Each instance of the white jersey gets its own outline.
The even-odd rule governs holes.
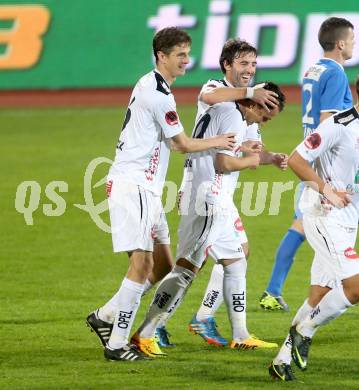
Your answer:
[[[158,71],[154,70],[142,77],[137,83],[132,93],[122,130],[117,146],[115,160],[108,174],[121,177],[125,181],[138,185],[161,196],[168,166],[170,151],[170,138],[182,132],[183,128],[176,111],[176,104],[174,98],[166,81]]]
[[[306,138],[296,149],[301,156],[310,163],[314,162],[313,167],[317,173],[325,182],[329,183],[336,189],[346,189],[348,185],[353,185],[359,166],[359,114],[353,106],[352,108],[334,115],[320,124],[317,130]],[[359,207],[359,195],[355,195],[351,197],[352,203],[341,209],[333,207],[328,211],[322,207],[320,196],[313,197],[314,191],[307,186],[301,198],[301,207],[304,214],[315,215],[325,215],[329,218],[333,218],[343,225],[355,227],[358,225]],[[314,197],[317,200],[313,203]]]
[[[211,150],[203,152],[188,154],[186,159],[184,177],[182,183],[181,189],[185,197],[199,196],[211,204],[219,204],[225,208],[228,200],[232,199],[237,183],[239,172],[223,173],[216,173],[214,164],[217,153],[223,153],[232,156],[240,157],[241,153],[238,148],[242,143],[246,132],[247,124],[239,108],[239,104],[232,102],[226,102],[210,106],[196,123],[192,136],[195,138],[207,138],[232,132],[236,134],[236,146],[233,151],[221,150]]]
[[[196,124],[191,137],[202,137],[201,132],[204,129],[206,137],[213,136],[227,132],[238,132],[237,139],[237,148],[242,141],[261,141],[261,134],[257,123],[249,125],[245,122],[243,117],[239,109],[239,104],[231,102],[223,103],[223,108],[218,108],[220,104],[210,106],[199,99],[197,106]],[[208,153],[204,152],[194,155],[189,153],[185,162],[183,178],[180,188],[180,192],[184,192],[192,182],[193,176],[193,157],[197,158],[196,161],[201,157],[203,161],[204,155],[207,154],[206,165],[201,167],[202,171],[208,168],[207,172],[211,175],[204,175],[203,180],[201,175],[197,173],[194,184],[197,192],[199,185],[203,182],[208,181],[213,176],[214,164],[213,166],[215,156],[218,151],[212,151]],[[208,191],[207,201],[212,202],[221,199],[217,186],[221,186],[222,195],[226,194],[232,197],[236,187],[240,172],[238,171],[223,175],[214,175],[212,190]],[[214,88],[221,87],[234,87],[225,79],[223,80],[210,80],[201,88],[200,97],[203,92],[207,92]],[[229,155],[241,156],[237,149],[237,153],[228,152]],[[222,112],[226,112],[223,118],[221,116]],[[209,120],[212,115],[215,121]],[[214,127],[219,120],[218,128]],[[212,191],[219,193],[211,195]],[[231,119],[232,115],[236,119]],[[210,125],[211,129],[206,128]],[[233,124],[230,120],[234,120]],[[223,151],[221,153],[228,153]]]
[[[201,100],[200,97],[203,93],[208,92],[216,88],[221,88],[226,87],[233,88],[233,86],[225,77],[224,79],[218,80],[211,79],[206,82],[201,89],[197,105],[196,123],[203,114],[210,106]],[[257,123],[250,124],[247,129],[245,140],[257,141],[261,141],[261,137],[259,127]]]

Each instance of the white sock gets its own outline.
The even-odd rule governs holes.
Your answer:
[[[106,322],[113,323],[114,321],[117,310],[119,303],[119,289],[114,296],[103,306],[98,310],[98,317],[102,320]],[[153,285],[147,278],[144,285],[143,295],[145,295],[153,286]]]
[[[278,364],[283,363],[290,364],[291,362],[291,350],[292,344],[290,335],[288,334],[279,352],[274,360],[274,364]],[[292,325],[296,325],[300,322],[310,313],[313,308],[308,304],[308,300],[306,299],[301,307],[300,307],[292,321]]]
[[[144,285],[143,296],[153,287],[153,285],[147,278]]]
[[[215,264],[212,270],[211,276],[205,293],[200,307],[196,315],[196,319],[199,321],[203,321],[209,318],[214,316],[215,312],[216,312],[223,301],[223,274],[224,276],[223,266],[220,264]]]
[[[338,317],[346,311],[348,307],[353,306],[346,297],[342,285],[333,289],[326,294],[321,300],[316,307],[312,310],[310,314],[305,317],[297,326],[297,330],[304,336],[312,338],[315,332],[318,327],[326,324]]]
[[[156,328],[163,325],[174,312],[182,301],[184,295],[195,276],[193,272],[185,268],[176,265],[172,270],[162,281],[156,291],[154,299],[147,313],[144,321],[137,331],[141,338],[150,338],[154,337]]]
[[[119,300],[120,288],[113,297],[103,306],[98,310],[98,317],[102,320],[109,323],[113,323],[115,318],[119,303]]]
[[[247,339],[250,335],[247,329],[246,324],[246,273],[247,263],[246,259],[242,259],[224,267],[223,291],[224,297],[227,307],[228,314],[231,322],[232,330],[232,338],[239,342]]]
[[[118,305],[113,328],[108,344],[109,347],[113,349],[118,349],[128,344],[128,339],[137,310],[139,306],[144,287],[144,285],[132,281],[125,277],[119,290]]]

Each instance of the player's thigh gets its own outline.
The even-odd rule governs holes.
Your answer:
[[[166,244],[161,244],[155,243],[153,255],[154,261],[152,274],[152,278],[151,283],[155,283],[162,279],[166,275],[170,272],[173,267],[173,259],[170,246]]]

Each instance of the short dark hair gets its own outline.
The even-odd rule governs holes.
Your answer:
[[[190,45],[193,42],[190,36],[187,32],[176,27],[168,27],[161,30],[156,33],[153,39],[153,52],[157,62],[158,58],[157,51],[161,51],[167,55],[171,52],[174,46],[183,44],[185,43]]]
[[[340,39],[344,38],[348,28],[354,29],[353,24],[347,20],[343,18],[332,17],[325,20],[322,24],[319,30],[318,35],[318,39],[320,44],[324,51],[330,51],[334,50],[336,42]]]
[[[278,102],[279,111],[282,111],[284,107],[286,99],[284,94],[283,93],[280,89],[279,86],[272,82],[266,82],[263,88],[267,90],[269,90],[275,92],[277,95],[276,100],[277,98]]]
[[[359,99],[359,74],[358,77],[357,76],[355,87],[356,87],[356,91],[358,99]]]
[[[239,39],[231,39],[227,40],[223,47],[219,62],[222,72],[225,74],[226,71],[224,65],[225,60],[228,65],[232,65],[234,60],[244,54],[251,53],[255,54],[257,57],[257,52],[256,48],[251,45],[247,42]]]

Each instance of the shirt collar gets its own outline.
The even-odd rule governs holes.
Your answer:
[[[339,63],[333,59],[325,57],[324,57],[320,59],[322,60],[320,61],[332,61],[342,68],[344,71],[344,69],[343,65]]]

